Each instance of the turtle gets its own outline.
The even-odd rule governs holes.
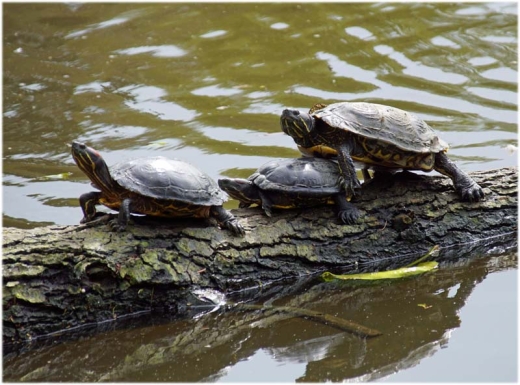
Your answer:
[[[239,208],[245,208],[255,204],[261,206],[267,216],[272,217],[272,209],[304,208],[327,204],[335,204],[338,218],[345,224],[354,224],[360,216],[360,212],[352,203],[347,201],[341,187],[338,166],[334,161],[315,157],[303,157],[294,159],[286,158],[272,160],[262,165],[248,179],[232,178],[219,178],[218,183],[220,188],[233,198],[239,201]]]
[[[227,194],[221,190],[212,178],[194,166],[183,161],[159,156],[134,159],[120,162],[109,168],[100,154],[94,149],[78,141],[72,141],[71,154],[78,167],[88,176],[97,191],[82,194],[79,199],[84,216],[80,223],[88,223],[96,218],[96,205],[100,204],[119,212],[118,217],[108,223],[111,229],[117,231],[125,231],[131,213],[162,217],[174,217],[215,218],[221,226],[228,229],[236,235],[244,235],[244,230],[235,217],[221,206],[228,198]]]
[[[342,178],[347,197],[354,196],[356,191],[361,185],[356,176],[353,160],[364,163],[362,172],[366,183],[371,178],[367,168],[392,171],[400,169],[407,170],[419,170],[427,172],[435,170],[451,178],[455,188],[463,200],[472,201],[480,201],[485,197],[481,187],[445,155],[449,147],[447,143],[440,139],[429,125],[417,116],[400,109],[385,105],[362,102],[340,102],[327,105],[319,103],[313,106],[307,113],[292,109],[283,110],[280,121],[282,131],[293,138],[302,153],[306,155],[322,157],[337,157]]]

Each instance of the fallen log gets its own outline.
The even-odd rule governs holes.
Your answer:
[[[363,187],[353,203],[362,211],[362,217],[356,225],[343,225],[335,218],[332,208],[322,208],[277,212],[269,219],[257,208],[233,210],[247,231],[245,237],[238,237],[200,221],[186,220],[175,222],[137,217],[125,233],[109,232],[106,225],[92,226],[52,226],[28,230],[4,228],[3,249],[3,342],[31,339],[52,332],[94,322],[100,322],[137,312],[157,310],[182,313],[193,298],[192,289],[207,288],[230,292],[326,271],[359,272],[399,267],[419,257],[436,244],[442,249],[439,258],[451,258],[450,247],[460,244],[476,244],[477,240],[500,239],[507,243],[516,240],[517,222],[517,167],[471,173],[472,177],[483,187],[487,199],[475,203],[461,202],[449,179],[441,176],[425,176],[404,172],[390,178],[377,179]]]

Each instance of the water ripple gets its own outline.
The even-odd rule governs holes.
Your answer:
[[[329,91],[317,89],[313,87],[303,86],[295,86],[291,89],[297,93],[304,95],[321,98],[326,100],[345,101],[376,99],[384,101],[396,100],[401,102],[406,101],[413,103],[421,102],[431,107],[437,107],[441,109],[454,111],[455,114],[466,113],[483,116],[488,119],[509,123],[517,123],[517,115],[516,110],[512,110],[492,108],[470,102],[461,98],[454,98],[437,94],[423,90],[393,85],[383,81],[377,76],[375,72],[362,69],[339,59],[336,55],[321,52],[316,55],[321,60],[325,60],[335,75],[339,77],[345,77],[370,84],[374,89],[368,92],[351,92]],[[507,80],[512,80],[509,76]]]
[[[515,83],[518,76],[518,72],[512,69],[508,68],[501,67],[499,68],[495,68],[487,70],[481,73],[481,76],[489,79],[496,80],[509,83]]]
[[[207,96],[211,97],[226,96],[231,96],[242,93],[243,91],[239,89],[233,88],[225,88],[218,85],[212,85],[193,90],[191,93],[198,96]]]
[[[123,103],[128,107],[143,113],[151,114],[162,120],[185,121],[189,121],[195,118],[198,114],[196,111],[185,108],[173,102],[162,100],[161,99],[167,95],[166,91],[158,87],[141,85],[132,85],[118,89],[119,92],[129,94],[132,98],[132,100],[127,100]]]
[[[136,17],[143,12],[137,10],[135,11],[127,12],[122,15],[94,24],[93,24],[88,27],[84,29],[78,30],[70,33],[65,36],[65,39],[69,39],[79,37],[87,34],[93,31],[98,30],[105,29],[114,26],[120,25],[127,22]]]
[[[345,32],[349,35],[354,36],[362,40],[374,40],[375,38],[373,34],[365,28],[357,26],[353,26],[351,27],[345,28]]]
[[[453,84],[462,84],[469,80],[467,77],[459,74],[449,73],[438,68],[430,67],[418,62],[410,60],[403,54],[394,50],[393,48],[386,45],[379,45],[374,47],[375,51],[383,56],[387,56],[395,61],[404,67],[403,72],[405,74],[417,78],[423,78],[423,79],[435,82],[443,82]]]
[[[116,53],[130,56],[140,54],[147,53],[151,53],[153,56],[163,58],[179,57],[183,56],[187,54],[187,52],[180,48],[176,46],[172,45],[162,45],[158,46],[147,46],[133,47],[125,49],[120,49],[113,52]]]
[[[227,31],[223,30],[218,30],[214,31],[211,31],[200,36],[201,37],[206,39],[218,37],[223,36],[227,34]]]

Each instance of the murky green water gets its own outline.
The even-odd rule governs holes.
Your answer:
[[[431,124],[451,146],[450,155],[464,170],[471,171],[516,165],[517,156],[506,149],[517,142],[517,8],[515,3],[241,4],[79,4],[4,4],[3,213],[3,225],[26,228],[50,224],[77,224],[82,216],[76,199],[90,188],[87,178],[76,168],[66,145],[77,138],[98,149],[110,164],[132,157],[159,155],[180,158],[198,166],[212,176],[246,176],[271,158],[299,156],[292,140],[280,131],[278,117],[284,107],[307,109],[316,102],[367,101],[392,105],[418,114]],[[441,288],[424,287],[421,280],[376,288],[380,299],[372,303],[368,294],[356,291],[365,301],[358,306],[328,308],[328,295],[341,304],[350,301],[344,290],[311,286],[310,293],[333,290],[301,300],[301,304],[362,320],[369,308],[390,334],[408,330],[398,338],[386,337],[369,344],[320,325],[297,319],[274,321],[264,328],[248,328],[230,334],[227,342],[204,344],[205,333],[194,335],[191,353],[167,351],[175,336],[238,319],[235,313],[212,313],[199,319],[130,328],[83,339],[78,350],[65,343],[4,358],[5,379],[62,380],[136,380],[315,381],[386,377],[390,380],[462,380],[478,367],[487,381],[516,381],[516,289],[516,255],[510,255],[498,273],[481,260],[457,269],[458,276]],[[423,314],[414,301],[438,300],[438,290],[449,290],[467,281],[478,282],[488,275],[483,296],[471,307],[473,283],[461,302],[448,313],[451,321],[441,322],[448,315],[438,309]],[[389,315],[404,304],[379,305],[410,290],[416,293],[408,314],[410,323]],[[452,343],[451,334],[466,334],[465,323],[479,322],[473,339],[482,345]],[[504,325],[494,328],[497,338],[487,340],[482,332],[495,322],[490,313],[498,303]],[[489,361],[470,369],[474,350]],[[124,349],[105,352],[102,347],[124,341]],[[140,364],[139,376],[123,364],[134,360]],[[426,330],[424,317],[443,323]],[[466,300],[473,312],[460,322]],[[64,369],[61,349],[72,352]],[[443,359],[458,363],[446,373]],[[300,294],[292,293],[287,301],[299,301]],[[449,348],[433,354],[432,345]],[[366,358],[369,351],[381,361]],[[445,276],[456,273],[446,266]],[[226,330],[218,332],[223,340]],[[399,354],[386,352],[402,349]]]

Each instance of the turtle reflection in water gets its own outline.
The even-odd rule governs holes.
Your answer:
[[[365,163],[363,174],[365,181],[371,179],[367,169],[372,166],[378,170],[406,169],[428,171],[435,170],[451,178],[457,191],[463,200],[478,201],[485,197],[482,188],[465,173],[456,166],[447,156],[448,145],[438,137],[430,126],[420,118],[403,110],[378,104],[342,102],[328,105],[316,104],[308,113],[287,109],[283,111],[280,120],[282,130],[293,138],[302,153],[313,156],[326,157],[337,157],[344,187],[348,196],[353,196],[360,185],[355,173],[354,160]]]
[[[232,197],[240,201],[240,208],[248,207],[253,204],[261,205],[266,215],[271,216],[273,208],[278,209],[303,208],[326,204],[335,204],[338,216],[343,223],[352,224],[359,218],[360,214],[357,208],[345,199],[345,194],[341,187],[338,167],[336,163],[329,160],[311,157],[307,158],[273,160],[263,165],[247,179],[222,178],[218,180],[218,185]]]
[[[119,211],[118,218],[110,222],[109,226],[115,231],[124,231],[132,213],[164,217],[174,217],[215,218],[221,226],[226,228],[238,235],[244,234],[244,230],[233,215],[221,206],[227,199],[226,195],[209,176],[188,163],[163,157],[142,158],[121,162],[109,168],[98,152],[82,143],[74,140],[71,152],[76,164],[89,178],[95,188],[99,190],[81,195],[79,199],[84,216],[80,223],[92,222],[96,214],[96,205],[101,204],[111,209]]]

